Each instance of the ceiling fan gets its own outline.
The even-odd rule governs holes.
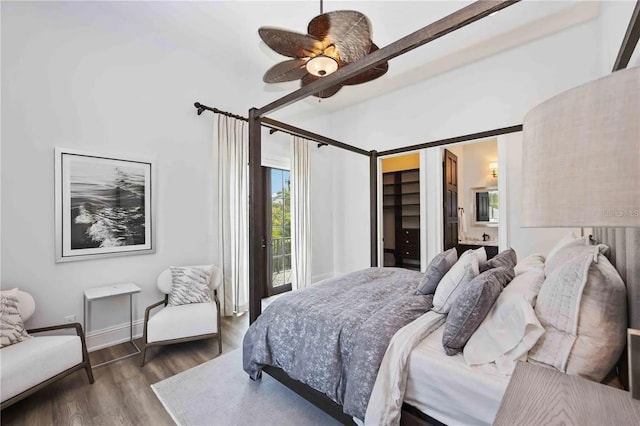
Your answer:
[[[307,27],[308,35],[271,27],[261,27],[258,31],[261,38],[272,50],[287,57],[294,58],[279,63],[267,70],[263,77],[264,83],[278,83],[300,79],[302,87],[334,72],[346,64],[353,62],[378,49],[371,39],[371,28],[367,17],[360,12],[348,10],[332,11],[324,14],[320,0],[320,14],[311,20]],[[386,73],[389,64],[385,62],[335,86],[314,94],[318,98],[327,98],[334,95],[345,85],[361,84],[378,78]]]

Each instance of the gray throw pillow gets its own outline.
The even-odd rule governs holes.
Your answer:
[[[209,282],[211,277],[211,270],[206,268],[192,267],[170,267],[172,278],[172,287],[168,299],[168,306],[176,306],[193,303],[200,303],[211,302]]]
[[[432,261],[428,265],[423,278],[417,288],[416,294],[420,294],[427,295],[434,294],[439,283],[444,276],[458,260],[457,250],[454,247],[435,256]]]
[[[443,347],[446,354],[451,356],[461,352],[467,342],[486,317],[502,290],[514,277],[513,268],[497,267],[486,271],[477,276],[468,284],[463,289],[452,305],[451,309],[447,317],[443,334]]]
[[[484,267],[484,270],[481,266],[481,272],[494,268],[500,267],[513,268],[517,265],[517,256],[515,251],[511,248],[508,249],[503,251],[487,261]]]

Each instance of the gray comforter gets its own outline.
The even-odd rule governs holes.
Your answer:
[[[424,274],[418,272],[394,268],[371,268],[321,282],[311,287],[286,294],[274,301],[250,327],[244,337],[243,350],[243,369],[254,379],[260,378],[262,366],[269,365],[281,368],[291,377],[325,394],[335,402],[342,405],[345,413],[363,420],[378,370],[390,340],[396,331],[428,311],[432,306],[432,296],[415,295],[415,290]]]

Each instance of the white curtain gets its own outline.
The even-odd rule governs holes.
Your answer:
[[[223,312],[225,316],[240,314],[248,310],[249,277],[248,264],[249,255],[248,242],[248,138],[247,122],[217,114],[218,175],[219,263],[223,270],[224,279],[220,298],[223,304]]]
[[[292,286],[294,290],[307,287],[311,284],[311,233],[310,210],[310,141],[293,135],[291,142],[291,240]]]

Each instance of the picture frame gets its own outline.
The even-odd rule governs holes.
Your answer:
[[[58,147],[55,151],[55,246],[56,262],[63,262],[155,253],[156,248],[155,235],[155,162],[149,159],[137,158],[88,152]]]

